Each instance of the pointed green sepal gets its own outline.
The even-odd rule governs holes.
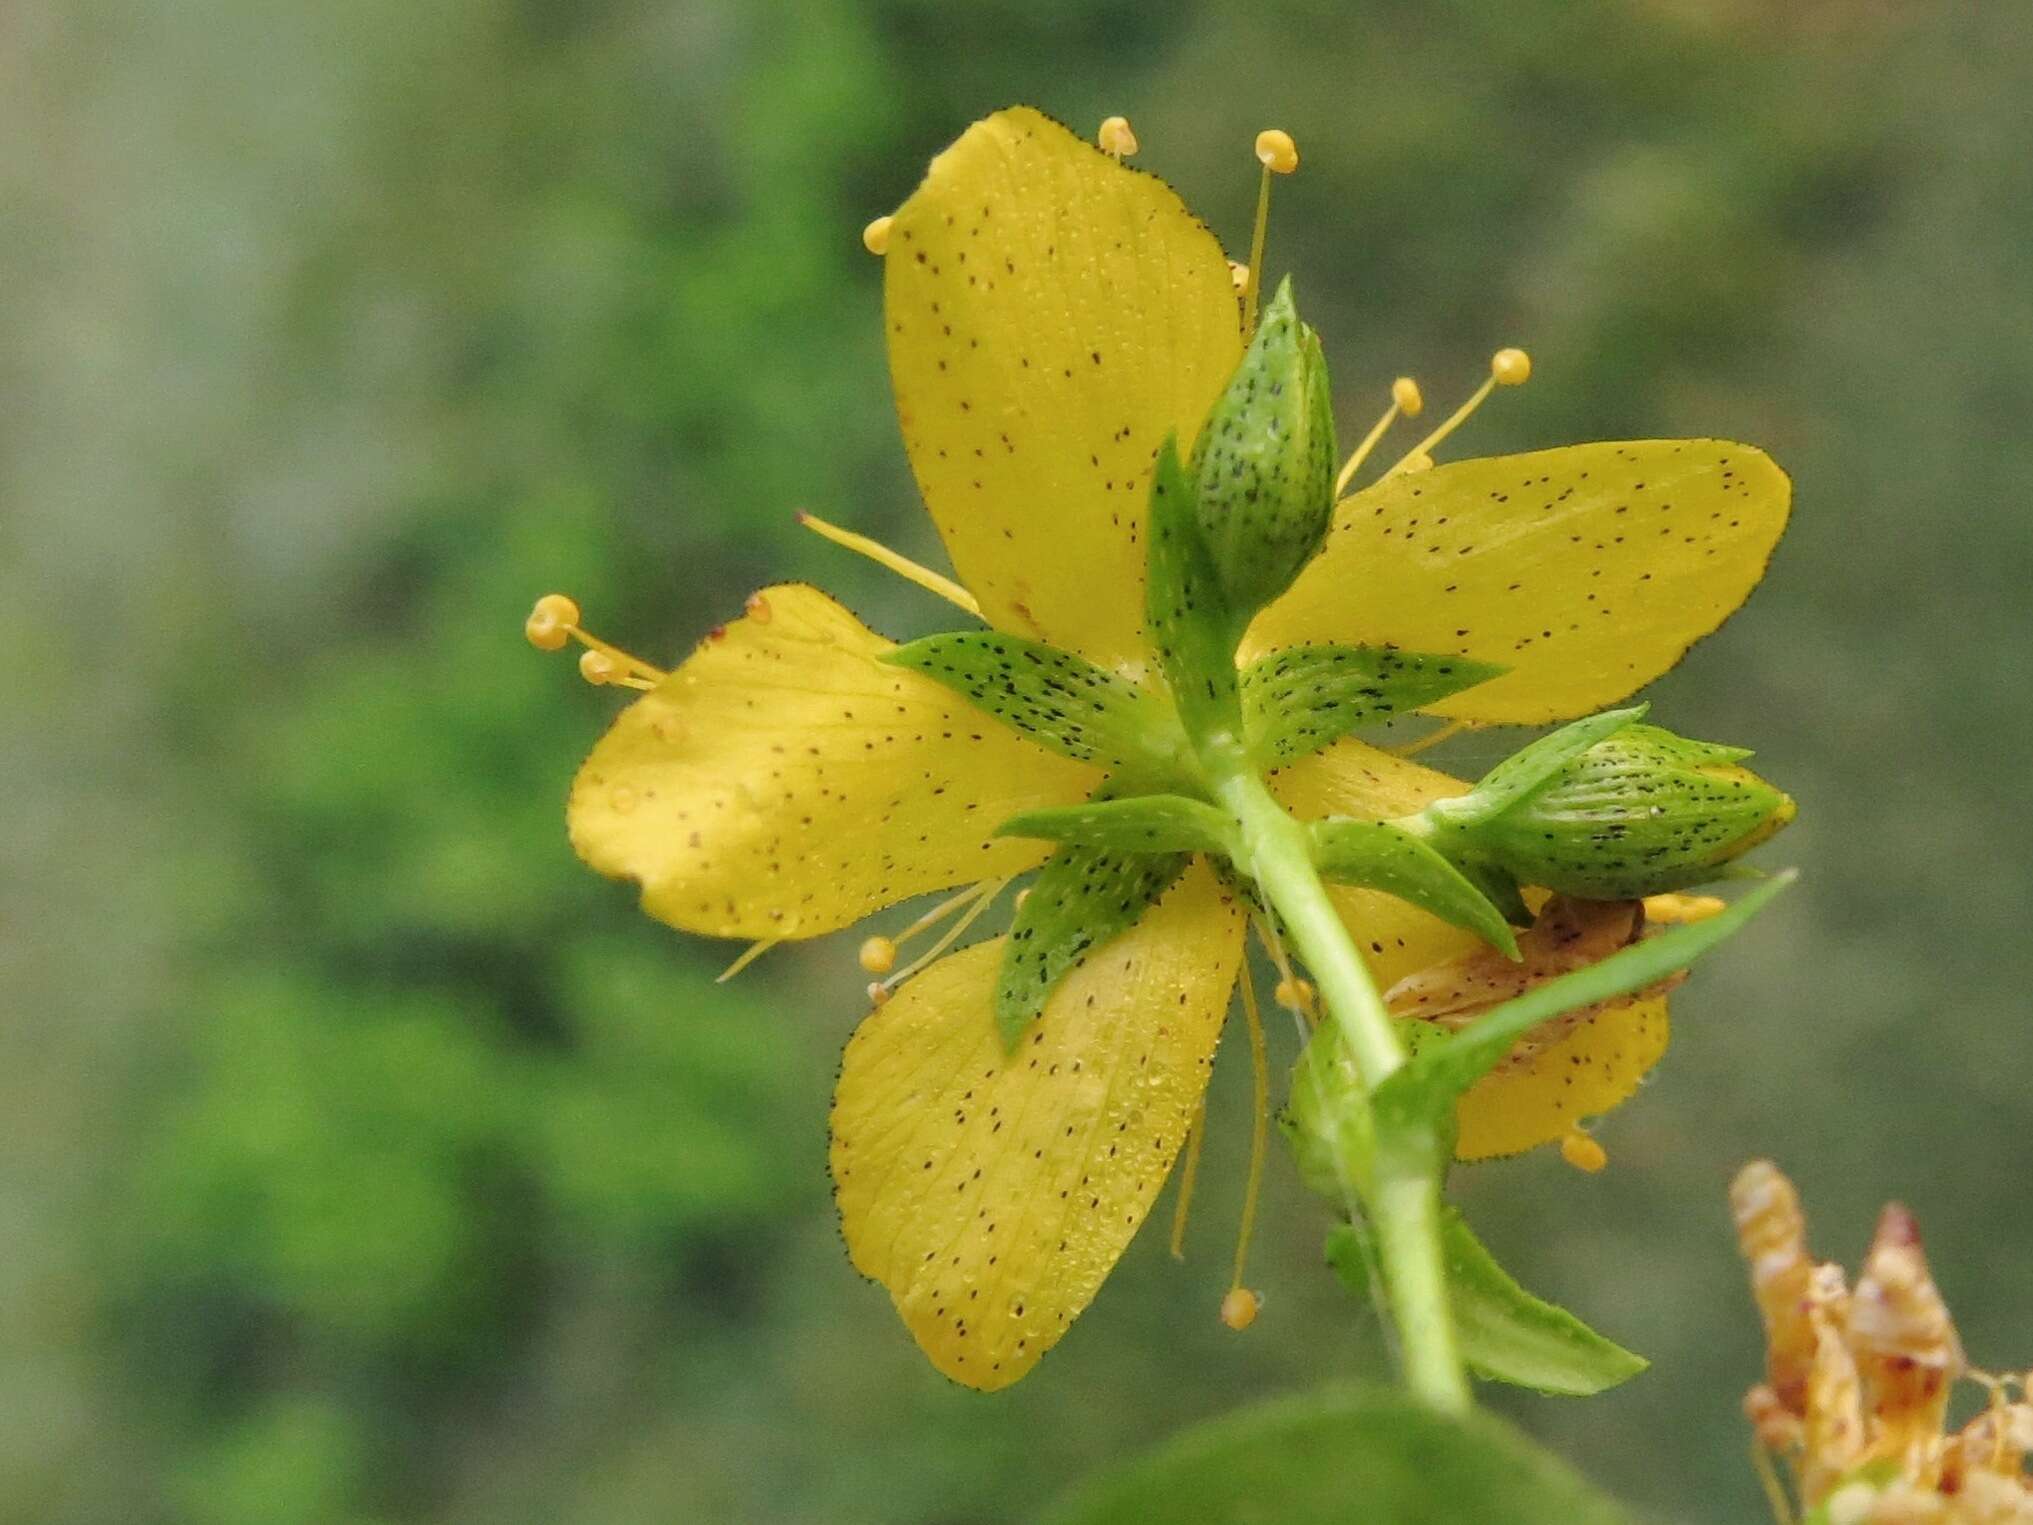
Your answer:
[[[1045,863],[1018,910],[1007,940],[994,997],[996,1023],[1006,1049],[1013,1049],[1061,981],[1096,950],[1132,926],[1176,879],[1190,861],[1188,853],[1141,854],[1070,845],[1057,852]]]
[[[1519,1039],[1535,1027],[1569,1012],[1635,993],[1687,967],[1693,960],[1734,934],[1795,880],[1790,870],[1770,880],[1715,916],[1645,937],[1603,960],[1546,982],[1488,1012],[1454,1034],[1428,1032],[1406,1064],[1387,1078],[1373,1099],[1378,1110],[1442,1122],[1450,1118],[1457,1098],[1501,1062]]]
[[[1262,767],[1274,770],[1333,743],[1355,730],[1423,707],[1504,674],[1507,668],[1458,656],[1405,652],[1394,648],[1317,645],[1284,649],[1253,662],[1243,675],[1241,692],[1246,740],[1251,756]]]
[[[1238,634],[1193,513],[1194,488],[1177,451],[1175,437],[1166,437],[1153,468],[1147,525],[1146,633],[1187,727],[1201,735],[1224,729],[1239,732],[1240,724],[1234,651]]]
[[[1545,784],[1582,753],[1642,718],[1650,707],[1643,703],[1577,720],[1519,750],[1484,776],[1469,794],[1436,802],[1426,813],[1433,819],[1453,827],[1472,827],[1492,819]]]
[[[1265,307],[1245,354],[1226,390],[1210,412],[1195,445],[1193,463],[1197,522],[1231,612],[1243,621],[1287,589],[1321,545],[1332,519],[1336,445],[1327,370],[1317,335],[1298,318],[1288,277]]]
[[[1451,1204],[1442,1209],[1442,1244],[1446,1262],[1449,1301],[1463,1358],[1477,1376],[1553,1395],[1589,1396],[1618,1385],[1645,1370],[1649,1362],[1596,1332],[1569,1312],[1526,1291],[1493,1258]],[[1330,1232],[1325,1247],[1329,1265],[1351,1291],[1364,1297],[1382,1268],[1368,1224],[1343,1223]]]
[[[884,660],[920,672],[1041,745],[1071,758],[1162,775],[1176,769],[1186,743],[1170,710],[1159,697],[1078,656],[1042,643],[997,632],[967,632],[935,635],[896,648]]]
[[[1519,957],[1514,934],[1502,911],[1449,861],[1412,833],[1393,823],[1336,817],[1315,821],[1308,826],[1314,860],[1322,875],[1330,881],[1380,890],[1418,906],[1445,921],[1475,933],[1514,960]]]
[[[996,836],[1025,837],[1133,853],[1200,852],[1214,857],[1234,857],[1234,826],[1228,816],[1206,803],[1179,795],[1155,794],[1024,812],[1000,824]]]

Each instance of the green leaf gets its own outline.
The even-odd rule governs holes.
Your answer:
[[[1014,729],[1054,751],[1075,759],[1163,774],[1176,770],[1186,744],[1170,709],[1157,694],[1144,690],[1076,655],[1042,643],[997,632],[963,632],[931,636],[897,648],[884,660],[923,673]]]
[[[1397,1391],[1344,1388],[1254,1404],[1190,1429],[1154,1452],[1091,1481],[1043,1519],[1045,1525],[1457,1525],[1627,1525],[1628,1515],[1559,1460],[1489,1413],[1447,1416]]]
[[[1647,937],[1594,964],[1549,981],[1497,1007],[1449,1038],[1431,1036],[1379,1089],[1375,1100],[1381,1114],[1387,1107],[1432,1119],[1447,1116],[1457,1097],[1501,1062],[1518,1038],[1533,1027],[1574,1010],[1638,991],[1681,969],[1739,930],[1797,877],[1791,870],[1775,877],[1714,917]]]
[[[1596,1333],[1572,1314],[1529,1293],[1504,1271],[1451,1205],[1444,1209],[1442,1232],[1451,1307],[1464,1358],[1478,1376],[1554,1395],[1588,1396],[1620,1384],[1647,1368],[1648,1361]],[[1357,1295],[1367,1297],[1372,1267],[1381,1268],[1368,1225],[1342,1223],[1328,1234],[1326,1258],[1340,1279]]]
[[[1234,650],[1239,634],[1194,518],[1194,488],[1178,455],[1175,436],[1166,436],[1153,469],[1147,525],[1146,632],[1185,723],[1200,735],[1219,728],[1240,729]]]
[[[1459,826],[1470,826],[1492,818],[1545,783],[1575,757],[1646,715],[1650,705],[1641,704],[1580,719],[1526,746],[1486,774],[1469,794],[1436,802],[1426,812],[1436,820]]]
[[[1361,727],[1421,708],[1503,674],[1507,668],[1458,656],[1408,652],[1386,647],[1311,645],[1282,649],[1256,661],[1243,673],[1241,695],[1245,730],[1250,756],[1266,769],[1280,767],[1327,746]]]
[[[995,993],[995,1015],[1004,1046],[1012,1050],[1060,982],[1091,953],[1134,925],[1146,908],[1168,889],[1187,865],[1190,854],[1179,852],[1159,854],[1128,853],[1081,846],[1064,847],[1046,862],[1018,910],[1008,938]]]
[[[1234,857],[1234,833],[1229,817],[1207,803],[1178,795],[1155,794],[1024,812],[1003,822],[996,830],[996,836],[1027,837],[1127,852],[1198,852],[1217,857]]]
[[[1515,960],[1519,957],[1515,936],[1501,911],[1447,859],[1411,833],[1392,823],[1337,817],[1312,822],[1308,829],[1316,865],[1328,880],[1384,891],[1413,904],[1454,925],[1470,930]]]

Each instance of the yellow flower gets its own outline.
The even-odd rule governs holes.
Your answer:
[[[1142,626],[1143,520],[1152,460],[1168,431],[1189,443],[1243,354],[1236,285],[1220,245],[1168,187],[1026,108],[979,121],[941,155],[907,203],[863,235],[886,262],[885,320],[897,407],[911,466],[970,602],[991,626],[1065,647],[1140,683],[1153,672]],[[1146,1215],[1196,1116],[1243,952],[1244,914],[1205,862],[1195,864],[1130,931],[1096,949],[1053,993],[1041,1017],[1006,1054],[990,1006],[1004,939],[989,939],[885,984],[847,1049],[833,1116],[832,1161],[844,1230],[855,1266],[882,1283],[938,1369],[971,1386],[996,1389],[1025,1373],[1086,1305]],[[1045,752],[921,674],[882,662],[891,646],[814,588],[771,587],[668,677],[597,644],[582,661],[590,677],[645,688],[585,763],[568,807],[573,844],[601,872],[639,881],[649,913],[694,933],[767,940],[816,936],[912,896],[958,885],[995,888],[1044,860],[1046,845],[990,835],[1015,812],[1085,801],[1102,779],[1097,767]],[[1509,671],[1431,709],[1475,724],[1555,721],[1612,703],[1663,672],[1738,605],[1758,580],[1787,513],[1787,479],[1756,449],[1711,441],[1645,441],[1400,470],[1341,500],[1322,554],[1253,625],[1242,659],[1297,644],[1366,643],[1481,657]],[[1571,1060],[1604,1072],[1591,1111],[1626,1096],[1663,1044],[1664,1007],[1650,1001],[1590,1018],[1514,1075],[1496,1074],[1463,1101],[1464,1135],[1522,1148],[1570,1134],[1576,1111],[1542,1075]],[[1398,817],[1467,785],[1352,739],[1287,766],[1270,786],[1296,816]],[[1473,939],[1380,892],[1338,889],[1336,899],[1383,985],[1464,952]],[[531,637],[556,645],[578,613],[556,611]],[[871,938],[863,962],[884,973],[895,949]],[[1504,351],[1494,379],[1522,380],[1524,356]],[[1398,383],[1393,412],[1418,412],[1417,387]]]

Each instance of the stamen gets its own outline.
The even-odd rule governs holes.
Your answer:
[[[1257,315],[1261,268],[1266,237],[1272,174],[1291,174],[1298,166],[1298,154],[1291,136],[1280,129],[1267,129],[1256,135],[1255,152],[1262,169],[1243,296],[1242,332],[1246,340],[1254,332]]]
[[[913,975],[945,953],[988,908],[1010,881],[1010,876],[999,880],[987,881],[976,889],[974,902],[932,947],[902,970],[891,975],[881,982],[885,991],[893,991]]]
[[[886,253],[894,220],[892,215],[884,215],[874,219],[865,225],[862,234],[862,242],[869,253],[880,257]]]
[[[780,938],[764,938],[751,943],[716,979],[716,983],[725,983],[735,978],[759,958],[779,944]]]
[[[1136,154],[1139,149],[1139,143],[1126,118],[1119,115],[1112,115],[1102,120],[1097,133],[1097,142],[1102,151],[1119,160]]]
[[[1751,1447],[1751,1456],[1754,1469],[1773,1515],[1774,1525],[1794,1525],[1795,1514],[1770,1452],[1762,1442],[1754,1436]]]
[[[1567,1164],[1586,1173],[1596,1173],[1603,1169],[1609,1161],[1603,1145],[1577,1126],[1564,1135],[1561,1141],[1561,1154]]]
[[[1287,1004],[1277,993],[1289,990],[1296,998],[1302,986],[1311,989],[1295,975],[1274,926],[1262,915],[1253,915],[1252,920],[1259,939],[1281,977],[1274,991],[1274,998],[1294,1014],[1299,1039],[1302,1044],[1310,1038],[1312,1011],[1295,1004]]]
[[[525,636],[538,650],[559,651],[572,639],[586,648],[578,664],[583,678],[595,686],[614,685],[649,691],[665,680],[667,673],[589,634],[578,623],[582,612],[574,601],[562,594],[548,594],[538,599],[525,623]]]
[[[1285,1009],[1310,1018],[1316,1010],[1316,991],[1312,984],[1305,979],[1288,976],[1280,980],[1274,991],[1274,1002]]]
[[[1345,463],[1335,479],[1334,494],[1337,498],[1344,493],[1350,481],[1384,434],[1399,416],[1416,417],[1423,411],[1423,397],[1415,381],[1408,377],[1399,377],[1392,384],[1392,402]]]
[[[1665,893],[1646,897],[1643,902],[1646,922],[1664,925],[1687,924],[1706,920],[1726,909],[1726,902],[1716,896]]]
[[[1221,1319],[1229,1328],[1240,1330],[1253,1322],[1260,1303],[1259,1295],[1243,1286],[1248,1251],[1259,1199],[1266,1148],[1269,1112],[1269,1082],[1267,1050],[1251,974],[1245,959],[1240,967],[1242,1002],[1251,1051],[1253,1082],[1252,1097],[1253,1117],[1250,1161],[1230,1291],[1223,1300]]]
[[[1385,479],[1413,470],[1431,468],[1431,451],[1446,439],[1475,412],[1496,387],[1521,385],[1529,378],[1531,367],[1528,355],[1520,349],[1507,348],[1499,351],[1492,357],[1489,375],[1469,399],[1385,475]]]
[[[1471,728],[1470,721],[1457,719],[1444,724],[1406,744],[1389,749],[1396,757],[1411,758],[1454,737]]]
[[[1175,1260],[1184,1260],[1184,1237],[1196,1184],[1205,1129],[1205,1107],[1203,1101],[1189,1124],[1179,1189],[1175,1203],[1170,1240],[1170,1253]]]
[[[807,512],[801,511],[797,515],[797,522],[828,540],[863,555],[916,585],[946,600],[973,616],[980,617],[980,606],[972,594],[958,584],[908,559],[867,537],[835,526]]]
[[[987,880],[971,885],[930,909],[893,938],[894,944],[900,945],[919,935],[971,901],[980,894]]]
[[[897,952],[896,942],[889,938],[877,935],[869,937],[862,943],[858,952],[858,962],[864,971],[877,975],[886,975],[894,968]]]

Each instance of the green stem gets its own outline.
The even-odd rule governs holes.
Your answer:
[[[1215,769],[1215,796],[1233,813],[1242,838],[1239,866],[1248,872],[1285,924],[1353,1058],[1365,1092],[1371,1093],[1406,1060],[1405,1050],[1380,995],[1314,865],[1305,829],[1278,804],[1252,769],[1245,767]],[[1414,1393],[1441,1410],[1460,1413],[1472,1406],[1447,1295],[1440,1217],[1442,1152],[1433,1139],[1394,1127],[1381,1130],[1375,1159],[1367,1169],[1369,1204],[1379,1237],[1387,1288],[1403,1345],[1406,1381]]]

